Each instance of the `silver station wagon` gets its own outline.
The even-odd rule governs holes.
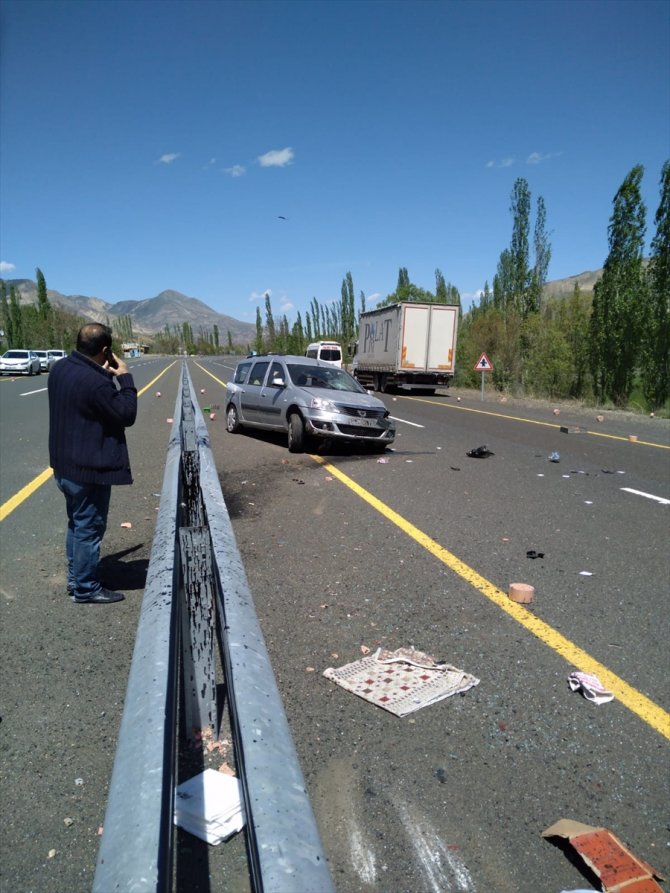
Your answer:
[[[233,380],[226,385],[226,429],[233,434],[244,427],[286,431],[288,436],[289,452],[302,452],[315,439],[358,443],[381,453],[395,440],[395,425],[382,401],[370,394],[346,371],[323,362],[300,356],[265,355],[243,360],[237,366]]]

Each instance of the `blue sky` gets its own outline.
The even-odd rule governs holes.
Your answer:
[[[169,287],[201,300],[220,312],[251,322],[267,290],[274,310],[292,319],[315,298],[322,304],[339,298],[344,274],[351,271],[357,296],[363,290],[369,306],[396,288],[399,267],[407,267],[412,282],[434,291],[436,267],[460,290],[465,304],[494,276],[499,256],[511,239],[510,195],[516,177],[527,179],[533,199],[544,196],[552,249],[550,280],[601,267],[607,254],[607,229],[616,190],[635,163],[645,165],[643,189],[651,241],[662,164],[670,155],[670,3],[654,0],[449,2],[413,0],[284,0],[229,2],[150,0],[2,0],[0,48],[0,276],[31,279],[40,266],[51,289],[115,301],[150,298]]]

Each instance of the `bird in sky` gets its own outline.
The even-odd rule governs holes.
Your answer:
[[[278,214],[278,219],[287,220],[287,218],[285,216],[279,215]]]

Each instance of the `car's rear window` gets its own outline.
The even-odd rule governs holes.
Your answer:
[[[327,361],[337,361],[341,360],[341,351],[337,348],[321,348],[320,359]]]

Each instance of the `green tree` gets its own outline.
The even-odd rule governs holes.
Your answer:
[[[576,283],[569,299],[556,299],[548,305],[547,312],[551,312],[552,306],[556,305],[556,319],[570,351],[572,368],[572,377],[568,396],[579,398],[586,396],[588,389],[589,355],[589,323],[591,311],[591,294],[582,292],[578,283]]]
[[[664,163],[661,175],[661,198],[655,217],[656,232],[651,245],[651,255],[648,270],[647,304],[645,309],[641,372],[643,392],[651,409],[662,407],[670,394],[670,160]]]
[[[615,196],[609,227],[609,253],[604,266],[602,278],[595,285],[590,327],[591,343],[591,365],[596,396],[600,399],[610,398],[617,406],[624,406],[631,392],[641,335],[641,326],[646,303],[645,292],[646,284],[643,266],[643,256],[646,210],[641,197],[640,186],[644,170],[640,164],[630,171]]]
[[[496,273],[493,280],[493,306],[504,315],[508,310],[514,308],[514,277],[513,260],[511,252],[508,248],[501,252]]]
[[[51,308],[50,304],[48,300],[47,289],[45,278],[42,272],[39,268],[36,268],[37,303],[38,313],[41,318],[45,320],[48,318]]]
[[[213,326],[213,345],[217,354],[220,349],[220,336],[219,327],[216,323]],[[228,332],[229,340],[229,344],[232,345],[232,341],[230,337],[230,332]]]
[[[265,300],[266,322],[268,349],[270,351],[275,349],[276,340],[277,338],[275,324],[271,304],[270,294],[269,291],[264,294]]]
[[[256,312],[256,333],[254,345],[254,349],[258,354],[262,353],[264,349],[263,344],[263,327],[260,307],[257,305]]]
[[[528,290],[528,299],[526,305],[526,313],[539,312],[541,305],[542,294],[546,281],[551,255],[551,248],[546,230],[546,210],[543,197],[539,196],[537,202],[537,210],[534,231],[534,265],[530,275],[530,282]]]
[[[513,229],[510,249],[511,271],[511,286],[515,305],[524,317],[528,313],[527,300],[527,294],[530,276],[529,271],[529,238],[531,195],[527,181],[523,178],[518,178],[515,182],[513,189],[510,210],[513,216]]]

